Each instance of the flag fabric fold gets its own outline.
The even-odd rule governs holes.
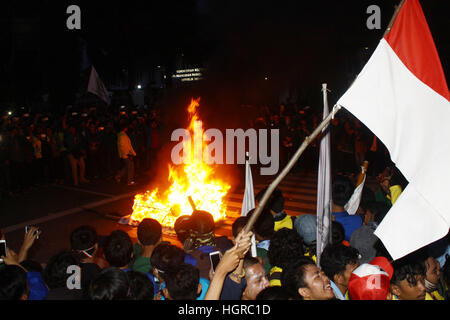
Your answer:
[[[316,214],[317,218],[316,250],[317,264],[320,267],[320,257],[323,250],[330,241],[331,237],[331,216],[332,212],[331,201],[332,201],[331,194],[331,167],[330,134],[326,126],[322,131],[323,135],[320,142],[318,173],[317,200]],[[323,118],[324,119],[328,116],[329,112],[327,94],[327,84],[322,84],[323,97],[324,101]]]
[[[353,84],[337,102],[365,124],[388,148],[392,160],[405,177],[409,183],[374,233],[380,238],[393,259],[398,259],[422,247],[443,237],[448,233],[450,224],[450,208],[447,201],[450,178],[448,166],[450,162],[450,127],[447,122],[450,117],[450,95],[436,48],[421,7],[418,0],[406,0],[400,10],[390,30],[380,42],[373,54]]]
[[[95,66],[92,66],[88,84],[87,92],[90,92],[96,95],[101,99],[106,102],[107,105],[111,104],[110,103],[110,99],[109,94],[94,67]]]
[[[246,216],[250,210],[255,209],[255,201],[253,183],[252,175],[250,166],[249,161],[249,154],[250,153],[246,152],[245,173],[245,188],[242,206],[241,207],[241,216]],[[256,246],[256,242],[255,235],[253,235],[251,241],[252,242],[251,247],[251,253],[253,257],[257,257]]]

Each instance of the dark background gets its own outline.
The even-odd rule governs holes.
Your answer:
[[[87,48],[87,56],[105,83],[116,74],[127,70],[130,91],[136,84],[134,73],[140,70],[135,61],[145,61],[147,69],[162,65],[168,75],[165,91],[172,90],[166,105],[181,104],[185,107],[186,96],[201,95],[207,110],[222,110],[231,114],[242,104],[277,104],[281,92],[294,87],[298,94],[296,104],[321,107],[321,83],[327,82],[330,89],[329,100],[333,103],[345,91],[368,59],[384,33],[398,0],[290,1],[247,0],[121,1],[59,1],[41,0],[4,3],[0,12],[0,104],[2,112],[12,105],[30,108],[46,94],[51,110],[62,110],[74,101],[77,93],[85,90],[86,78],[81,71],[87,67],[82,48]],[[421,3],[443,64],[444,72],[448,75],[450,46],[448,10],[449,1],[427,0]],[[204,80],[186,89],[171,90],[170,76],[176,68],[176,62],[181,55],[189,65],[206,67]],[[369,30],[366,26],[367,6],[377,4],[381,9],[381,30]],[[67,7],[76,3],[81,9],[81,30],[66,29]]]

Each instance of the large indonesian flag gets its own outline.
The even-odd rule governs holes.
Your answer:
[[[418,0],[406,0],[403,5],[390,31],[380,42],[374,53],[353,84],[337,103],[350,111],[381,139],[388,148],[392,160],[410,182],[377,229],[375,233],[381,240],[393,258],[397,259],[443,237],[448,233],[450,224],[450,137],[450,96],[441,63],[423,12]]]

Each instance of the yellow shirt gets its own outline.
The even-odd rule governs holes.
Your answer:
[[[270,281],[269,280],[270,286],[281,286],[281,281],[280,279],[282,271],[282,268],[278,267],[275,266],[274,268],[273,266],[269,273],[269,277]]]
[[[444,297],[441,296],[437,290],[434,291],[430,293],[427,292],[426,295],[425,300],[445,300]],[[434,299],[433,297],[434,295]]]
[[[276,231],[283,228],[293,229],[293,226],[292,217],[288,215],[286,215],[282,220],[274,221],[274,231]]]

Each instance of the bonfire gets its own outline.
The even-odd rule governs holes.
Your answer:
[[[135,196],[133,208],[133,212],[130,219],[134,225],[146,218],[152,218],[158,220],[163,226],[172,228],[177,218],[183,215],[191,215],[193,211],[193,207],[198,210],[202,210],[207,211],[213,215],[215,221],[220,221],[226,217],[226,205],[224,202],[224,198],[231,186],[227,183],[216,177],[213,167],[206,164],[203,160],[199,160],[194,157],[194,150],[186,147],[186,150],[191,150],[191,160],[184,164],[175,166],[170,163],[168,165],[169,173],[168,178],[170,187],[166,190],[162,191],[157,188]],[[203,141],[203,131],[194,130],[194,123],[199,120],[197,110],[199,106],[200,98],[192,100],[187,110],[189,115],[189,125],[187,129],[191,133],[191,137],[196,141]],[[208,146],[202,142],[203,152],[208,151]]]

